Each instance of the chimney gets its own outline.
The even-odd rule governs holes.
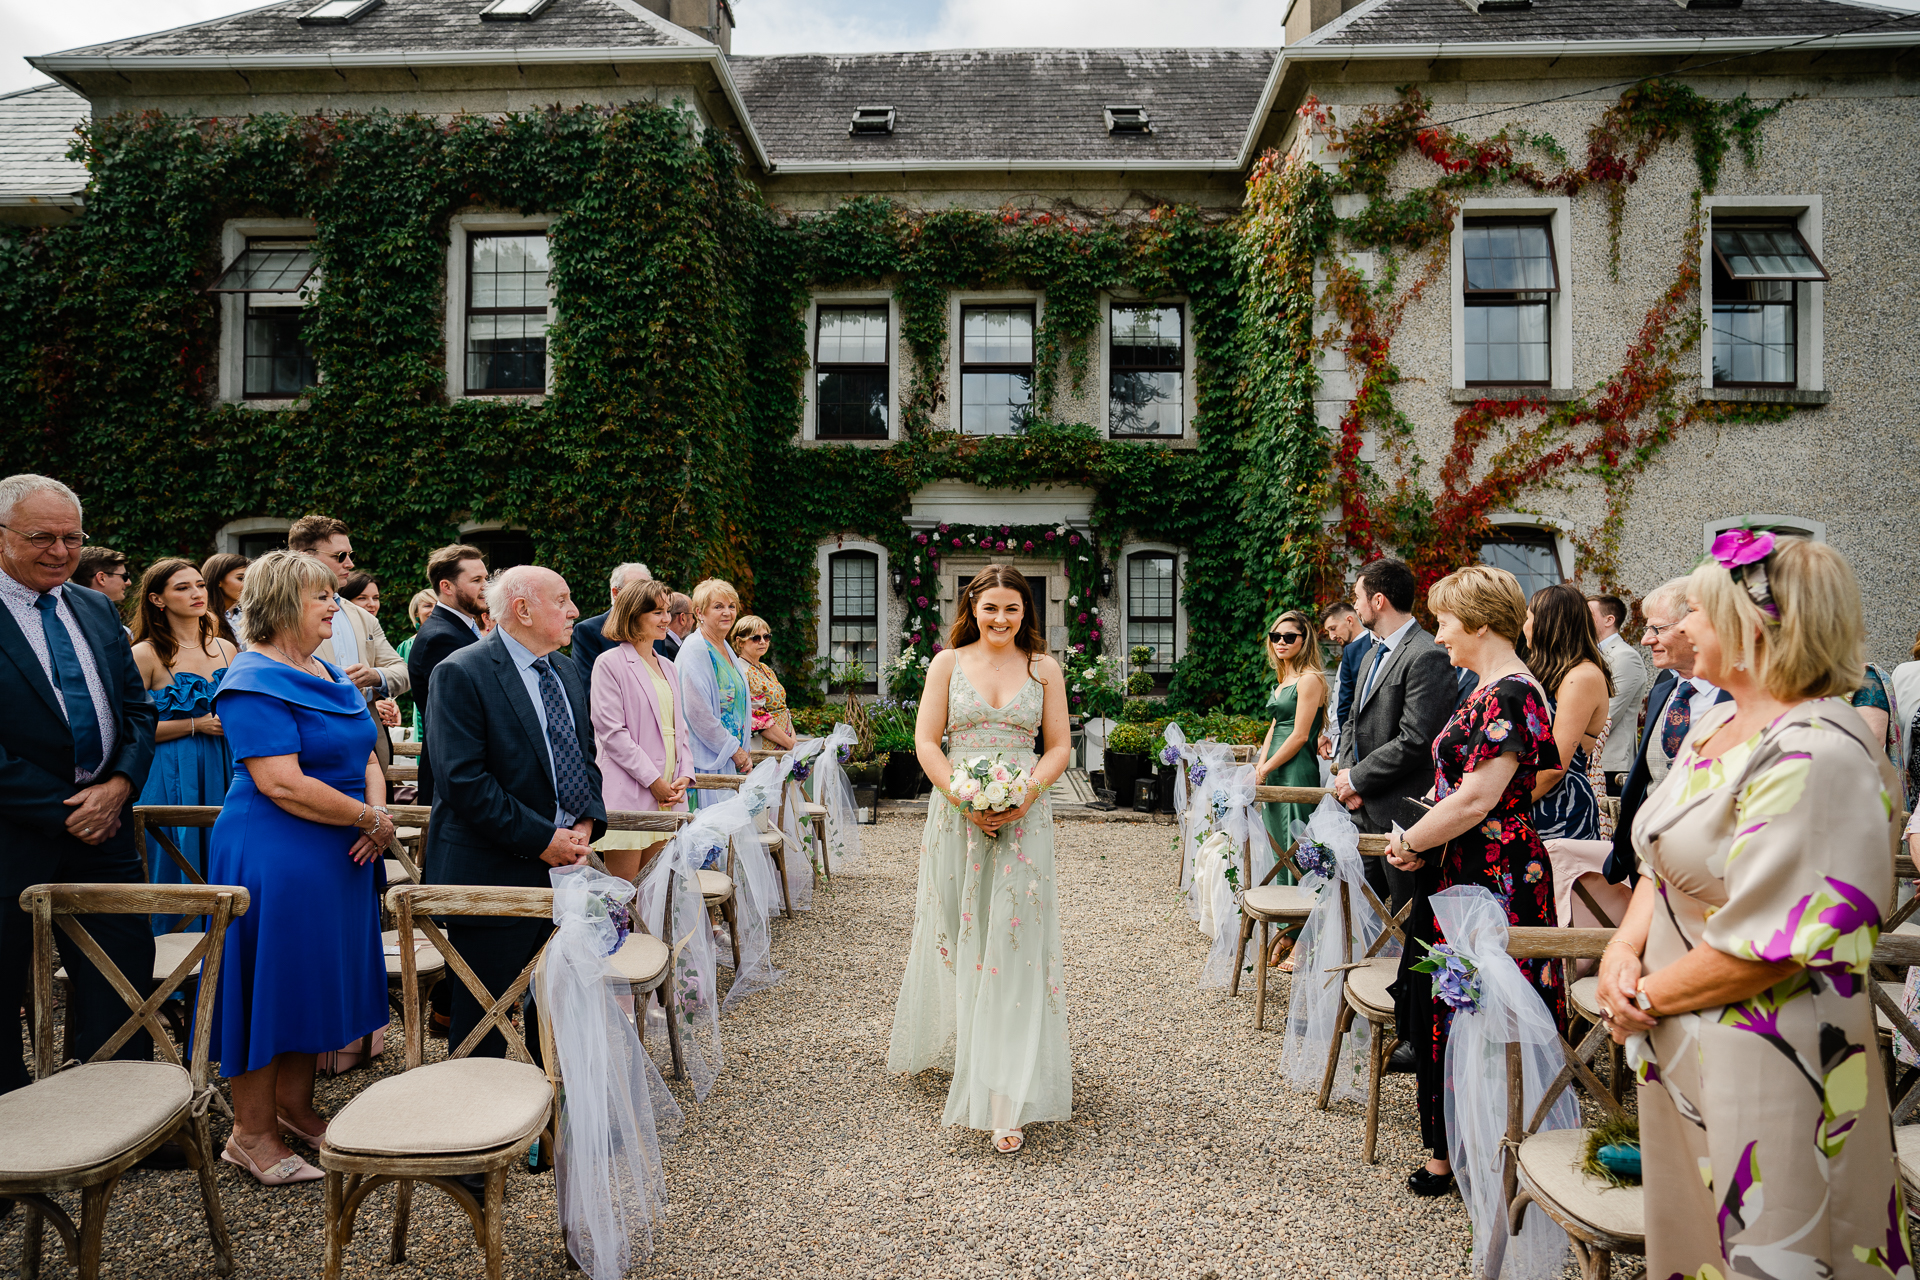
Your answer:
[[[1294,45],[1366,0],[1291,0],[1283,23],[1284,43]]]

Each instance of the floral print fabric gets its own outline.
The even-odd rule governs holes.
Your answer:
[[[911,947],[891,1035],[889,1071],[914,1074],[935,1067],[953,1072],[942,1124],[987,1130],[1071,1118],[1072,1090],[1050,799],[1043,793],[1023,818],[990,839],[936,792],[926,820]],[[1004,708],[991,708],[956,666],[949,687],[949,759],[988,755],[1031,769],[1036,760],[1031,749],[1043,714],[1043,687],[1031,678]]]
[[[1894,1160],[1888,1104],[1868,989],[1868,964],[1893,887],[1889,843],[1891,769],[1878,763],[1861,720],[1838,698],[1805,703],[1761,733],[1708,761],[1696,749],[1735,713],[1730,703],[1702,718],[1667,778],[1642,807],[1633,834],[1643,873],[1653,875],[1659,897],[1645,953],[1646,969],[1655,973],[1702,944],[1740,958],[1802,965],[1776,986],[1738,1003],[1662,1018],[1651,1035],[1630,1041],[1628,1056],[1637,1076],[1642,1133],[1649,1277],[1913,1277],[1905,1213]]]

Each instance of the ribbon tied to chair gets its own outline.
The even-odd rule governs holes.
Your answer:
[[[669,851],[680,845],[696,873],[713,847],[731,844],[734,855],[732,863],[740,940],[739,955],[732,957],[734,977],[719,1010],[728,1012],[745,996],[778,984],[785,975],[771,966],[769,918],[780,898],[772,862],[762,843],[751,805],[769,794],[778,761],[769,760],[757,767],[740,789],[719,804],[703,806],[673,838]],[[676,903],[675,926],[684,930],[693,917],[681,917]],[[704,907],[700,917],[704,929]]]
[[[836,869],[864,870],[858,822],[858,812],[852,787],[844,768],[846,758],[857,741],[857,734],[852,726],[839,722],[825,740],[818,754],[813,776],[816,802],[826,809],[826,835],[831,866]]]
[[[1187,913],[1199,924],[1201,915],[1200,900],[1192,891],[1200,843],[1214,828],[1205,822],[1212,809],[1212,794],[1224,774],[1233,769],[1231,746],[1213,742],[1189,743],[1178,723],[1168,723],[1164,732],[1167,743],[1161,761],[1174,766],[1174,810],[1178,824],[1176,837],[1182,857],[1180,885],[1188,894]]]
[[[1257,814],[1255,766],[1210,763],[1189,804],[1188,823],[1195,847],[1189,898],[1201,930],[1212,937],[1212,945],[1202,967],[1198,985],[1203,989],[1228,987],[1231,978],[1240,924],[1239,892],[1251,886],[1244,881],[1250,855],[1249,842],[1264,842],[1264,829]]]
[[[1317,896],[1315,905],[1302,928],[1292,954],[1294,963],[1280,1074],[1296,1088],[1317,1092],[1343,1009],[1346,968],[1370,952],[1384,925],[1365,888],[1364,860],[1359,850],[1359,833],[1349,812],[1330,796],[1324,796],[1306,824],[1295,823],[1296,861],[1305,875],[1300,885]],[[1345,1039],[1330,1098],[1360,1100],[1365,1092],[1367,1054],[1372,1028],[1367,1019],[1356,1019]],[[1380,950],[1389,956],[1398,956],[1398,943],[1390,941]],[[1331,876],[1308,867],[1322,867],[1329,856],[1333,864]],[[1344,900],[1347,916],[1344,926],[1340,916]]]

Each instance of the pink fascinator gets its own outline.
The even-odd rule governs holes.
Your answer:
[[[1711,554],[1747,592],[1759,609],[1770,619],[1778,620],[1781,614],[1771,595],[1764,562],[1774,549],[1777,541],[1771,532],[1740,528],[1726,530],[1716,538],[1711,547]]]

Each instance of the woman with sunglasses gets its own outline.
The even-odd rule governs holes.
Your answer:
[[[770,649],[771,637],[769,624],[757,616],[749,615],[736,622],[730,634],[730,643],[745,665],[751,708],[751,722],[756,746],[785,751],[793,749],[796,738],[784,688],[766,659]]]
[[[1314,787],[1320,785],[1318,757],[1313,747],[1323,729],[1330,692],[1313,626],[1305,613],[1289,609],[1268,628],[1265,650],[1278,682],[1266,703],[1272,722],[1260,752],[1256,775],[1262,785]],[[1283,850],[1291,844],[1294,821],[1306,822],[1313,806],[1289,804],[1261,805],[1264,823],[1275,844]],[[1275,962],[1291,949],[1292,939],[1284,937],[1275,942]],[[1277,879],[1290,884],[1291,876],[1283,869]]]

